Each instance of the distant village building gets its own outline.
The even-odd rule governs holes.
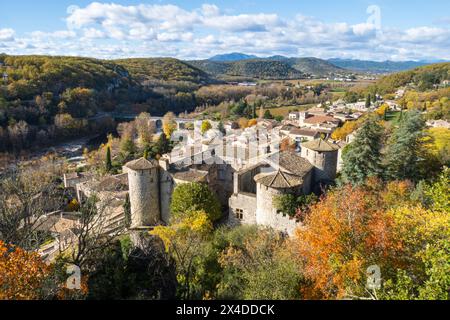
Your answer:
[[[435,128],[443,128],[450,129],[450,123],[448,121],[444,120],[431,120],[426,123],[427,126]]]

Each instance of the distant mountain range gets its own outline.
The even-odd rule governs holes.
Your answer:
[[[335,59],[329,59],[328,61],[333,64],[342,68],[361,72],[384,73],[390,73],[403,71],[412,69],[429,64],[431,64],[424,61],[385,61],[381,62],[373,61],[358,60],[346,59],[341,59],[337,58]]]
[[[257,56],[253,55],[249,55],[241,53],[234,52],[234,53],[225,54],[213,56],[207,60],[218,62],[231,62],[243,60],[253,59],[258,58]]]
[[[351,71],[361,73],[373,73],[378,74],[391,73],[409,70],[422,66],[446,61],[441,60],[407,61],[375,61],[335,58],[326,60],[314,58],[295,58],[278,55],[269,57],[260,57],[234,52],[235,53],[217,55],[205,61],[210,61],[218,63],[239,62],[247,60],[276,61],[286,63],[291,67],[303,73],[321,76],[339,73],[345,73]],[[207,62],[204,62],[205,68],[202,69],[209,74]]]

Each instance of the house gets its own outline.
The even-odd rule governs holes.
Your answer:
[[[448,121],[444,120],[431,120],[426,123],[427,126],[435,128],[445,128],[450,129],[450,123]]]
[[[324,116],[328,115],[328,111],[327,113],[324,108],[320,107],[315,107],[308,109],[308,114],[318,116]]]
[[[341,121],[340,120],[330,116],[314,116],[306,118],[303,122],[303,126],[315,129],[322,128],[320,129],[325,129],[328,131],[334,131],[334,129],[338,127]]]
[[[305,128],[292,128],[289,133],[288,136],[293,140],[299,143],[306,141],[313,140],[319,138],[321,133],[318,131]]]

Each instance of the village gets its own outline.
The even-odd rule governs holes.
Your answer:
[[[201,132],[202,121],[193,120],[194,128],[186,129],[189,119],[175,119],[178,127],[171,136],[176,145],[171,152],[163,155],[158,160],[140,158],[125,164],[119,174],[99,176],[89,172],[75,172],[63,174],[64,187],[75,195],[77,203],[81,204],[94,195],[99,200],[96,207],[104,212],[103,217],[95,222],[99,233],[112,233],[127,220],[124,205],[128,198],[131,206],[128,229],[124,232],[133,233],[133,230],[150,230],[155,226],[169,224],[171,215],[170,210],[171,196],[177,185],[188,183],[205,183],[219,199],[223,213],[221,223],[230,226],[245,224],[269,227],[287,236],[292,235],[297,228],[302,226],[302,220],[277,209],[273,199],[280,195],[319,195],[328,186],[332,185],[342,166],[342,154],[344,147],[354,140],[354,132],[344,140],[333,140],[331,136],[335,130],[347,122],[356,121],[366,114],[374,111],[385,103],[393,111],[398,111],[400,107],[393,101],[383,101],[379,96],[377,101],[369,106],[363,101],[351,104],[339,100],[334,103],[320,104],[306,111],[292,112],[281,122],[263,118],[261,114],[255,125],[244,129],[234,128],[231,122],[224,122],[223,131],[219,130],[219,122],[208,120],[212,128],[206,132]],[[54,235],[54,241],[46,243],[38,252],[49,261],[76,244],[78,218],[77,212],[54,212],[40,218],[46,220],[43,226]],[[151,118],[153,128],[162,127],[161,118]]]

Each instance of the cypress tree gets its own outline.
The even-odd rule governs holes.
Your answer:
[[[370,108],[371,104],[371,97],[370,92],[367,96],[365,106],[366,108]]]
[[[342,182],[346,183],[350,183],[354,185],[363,185],[368,177],[376,176],[378,177],[382,174],[381,155],[380,151],[382,146],[383,132],[383,128],[378,123],[376,118],[371,117],[362,126],[357,133],[354,141],[344,150],[343,157]]]
[[[106,155],[105,168],[107,172],[110,172],[112,169],[111,151],[111,150],[109,146],[108,145]]]
[[[427,158],[424,139],[426,135],[424,130],[425,128],[425,121],[418,110],[405,112],[399,124],[399,126],[393,133],[388,142],[388,146],[385,159],[386,165],[386,169],[385,178],[391,180],[402,180],[409,179],[414,181],[418,181],[424,173],[424,160]]]

